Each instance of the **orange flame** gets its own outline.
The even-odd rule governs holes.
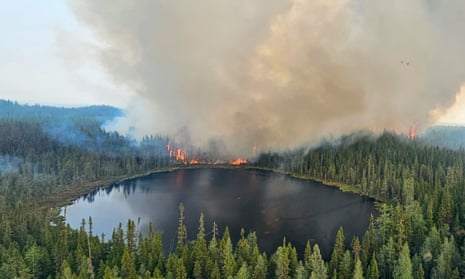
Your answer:
[[[245,158],[237,158],[233,160],[229,163],[232,165],[237,166],[239,165],[248,163],[248,160]]]
[[[181,149],[182,148],[173,149],[173,148],[169,142],[167,145],[167,148],[169,155],[170,158],[173,158],[180,163],[185,164],[187,163],[186,158],[187,157],[186,152]]]
[[[184,163],[186,160],[186,155],[184,151],[182,149],[178,148],[176,151],[175,156],[176,160],[180,161]]]
[[[414,140],[415,139],[417,135],[417,131],[418,125],[416,122],[411,128],[409,132],[408,136],[410,140]]]
[[[190,165],[195,165],[200,164],[200,161],[196,159],[191,159],[189,162]]]

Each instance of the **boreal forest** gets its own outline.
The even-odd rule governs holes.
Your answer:
[[[416,278],[463,278],[465,273],[465,150],[458,139],[464,130],[460,128],[434,127],[415,139],[387,131],[376,135],[363,131],[326,141],[314,147],[303,147],[293,150],[264,152],[240,167],[266,169],[305,179],[313,179],[341,189],[372,198],[377,201],[379,215],[373,216],[363,237],[346,240],[342,226],[334,237],[332,255],[323,258],[318,243],[307,242],[304,253],[298,255],[296,247],[284,238],[281,245],[268,255],[257,245],[257,237],[254,232],[242,231],[237,242],[232,241],[228,228],[205,228],[204,215],[200,215],[195,240],[187,238],[183,204],[179,205],[179,223],[176,243],[172,251],[163,250],[161,233],[151,229],[148,234],[138,234],[134,219],[116,226],[110,236],[93,234],[93,222],[91,217],[83,219],[80,229],[72,229],[60,212],[60,207],[82,194],[117,181],[163,169],[181,167],[165,150],[170,139],[162,135],[148,135],[138,141],[129,136],[105,130],[105,123],[124,114],[113,107],[97,106],[76,109],[21,105],[8,101],[0,101],[0,278],[230,278]]]

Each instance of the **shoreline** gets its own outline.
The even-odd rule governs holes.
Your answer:
[[[276,169],[246,165],[240,165],[236,166],[232,165],[212,165],[205,164],[201,165],[182,165],[166,168],[150,170],[138,174],[122,175],[104,178],[94,181],[70,185],[58,192],[48,196],[40,200],[36,203],[41,209],[50,208],[54,208],[61,207],[73,204],[74,201],[84,195],[97,190],[101,188],[143,177],[159,173],[163,173],[186,169],[215,169],[244,169],[266,171],[284,175],[298,179],[315,181],[329,187],[335,187],[343,192],[347,192],[371,199],[376,203],[384,203],[384,202],[360,193],[352,186],[342,183],[303,175],[299,175]]]

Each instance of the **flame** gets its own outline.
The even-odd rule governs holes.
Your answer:
[[[245,158],[237,158],[233,160],[230,163],[230,164],[235,166],[248,163],[248,160]]]
[[[186,164],[187,162],[187,156],[185,151],[180,148],[174,149],[170,143],[168,143],[167,146],[167,148],[169,155],[170,158],[174,158],[178,163]]]
[[[196,159],[191,159],[189,162],[190,165],[193,165],[200,164],[200,161]]]
[[[184,151],[182,149],[178,148],[176,151],[175,156],[176,160],[180,161],[184,163],[186,160],[186,155]]]
[[[409,132],[408,136],[410,140],[414,140],[415,139],[417,135],[417,131],[418,125],[416,122],[411,128]]]

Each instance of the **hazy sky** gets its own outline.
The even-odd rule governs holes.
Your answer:
[[[63,0],[47,0],[43,1],[27,0],[10,1],[6,0],[0,0],[0,32],[1,36],[0,51],[0,98],[14,100],[21,102],[73,106],[71,105],[104,104],[110,104],[118,106],[125,106],[129,101],[131,94],[129,90],[125,90],[122,86],[115,86],[112,81],[95,60],[95,47],[96,41],[92,36],[91,32],[78,23]]]
[[[180,133],[195,141],[211,139],[229,138],[232,145],[241,142],[236,150],[251,150],[253,145],[289,147],[328,133],[337,134],[359,128],[379,130],[386,128],[403,132],[418,121],[423,126],[434,122],[465,123],[465,72],[463,68],[465,41],[463,36],[465,4],[460,0],[437,3],[425,0],[399,0],[375,2],[364,0],[275,0],[234,0],[164,1],[160,0],[129,2],[125,0],[49,0],[45,1],[23,0],[12,1],[0,0],[0,32],[2,39],[0,46],[0,98],[22,102],[71,106],[93,104],[107,104],[127,108],[129,119],[117,125],[139,129],[141,133]]]

